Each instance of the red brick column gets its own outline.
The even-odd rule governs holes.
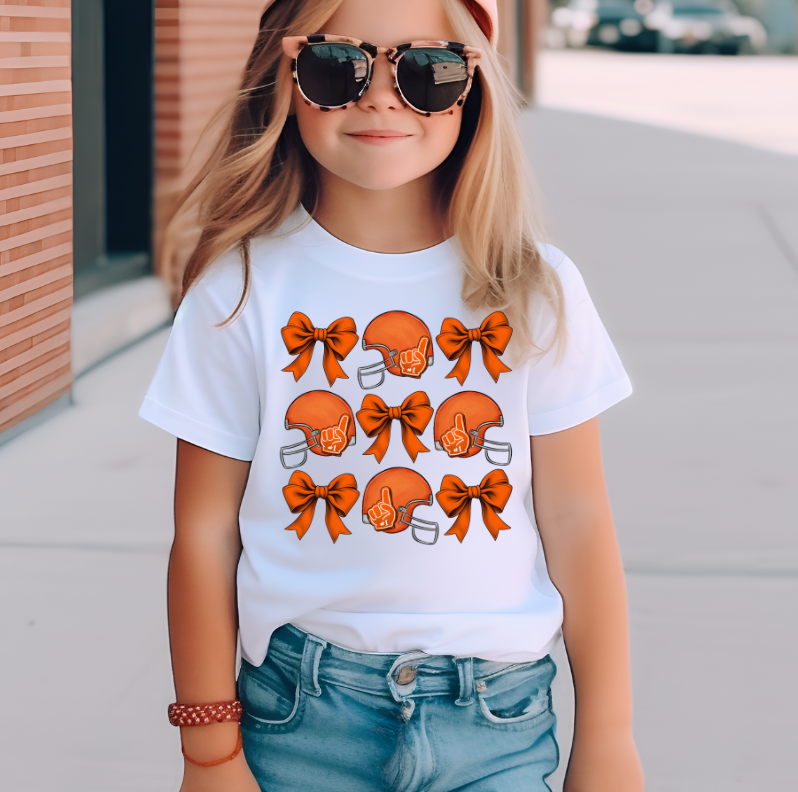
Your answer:
[[[72,140],[71,119],[70,0],[0,0],[0,433],[67,393],[71,384],[69,335],[72,294]]]

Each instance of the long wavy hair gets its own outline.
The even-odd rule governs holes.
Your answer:
[[[528,175],[516,118],[522,101],[469,8],[468,0],[443,0],[446,13],[460,41],[482,47],[483,56],[464,108],[460,135],[453,151],[436,172],[438,196],[465,270],[461,301],[471,310],[505,311],[514,330],[510,354],[515,359],[550,348],[558,338],[564,343],[565,327],[562,289],[558,276],[540,254],[535,241],[535,218],[528,189]],[[343,0],[274,0],[262,15],[258,36],[246,65],[240,89],[230,104],[218,113],[207,129],[222,130],[207,160],[181,196],[166,231],[163,258],[167,267],[174,266],[178,238],[187,218],[199,228],[199,238],[183,270],[181,299],[218,257],[232,249],[240,250],[243,269],[243,289],[237,308],[220,326],[233,322],[243,310],[251,289],[250,241],[255,235],[275,233],[301,203],[312,217],[319,198],[318,171],[299,134],[295,117],[289,113],[293,87],[289,61],[282,53],[281,38],[319,31]],[[539,338],[533,338],[530,310],[534,296],[543,297],[555,319],[554,330],[541,347]]]

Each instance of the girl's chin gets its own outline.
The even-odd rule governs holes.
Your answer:
[[[416,179],[410,178],[409,180],[405,174],[404,178],[392,180],[376,180],[372,179],[356,180],[350,182],[363,189],[373,191],[386,191],[399,188]]]
[[[388,168],[377,165],[369,169],[338,170],[336,175],[346,181],[363,189],[377,191],[391,190],[412,182],[429,172],[428,170],[422,169],[417,173],[406,168],[396,166]]]

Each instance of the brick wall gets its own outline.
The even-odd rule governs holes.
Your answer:
[[[69,336],[72,289],[72,161],[70,55],[70,0],[0,0],[0,433],[66,393],[71,385]]]
[[[175,199],[188,180],[190,172],[186,167],[202,131],[218,108],[233,95],[240,81],[244,65],[254,43],[265,0],[170,0],[156,0],[155,11],[156,179],[155,233],[156,269],[174,285],[179,273],[165,272],[158,259],[164,225],[174,206]]]

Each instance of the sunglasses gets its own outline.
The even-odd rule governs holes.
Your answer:
[[[308,106],[325,111],[344,109],[360,99],[371,82],[375,57],[384,53],[391,65],[395,89],[401,101],[412,110],[425,116],[452,112],[455,105],[462,106],[471,88],[475,68],[480,58],[480,50],[457,42],[419,41],[392,47],[379,47],[351,38],[333,35],[317,34],[308,36],[286,37],[282,40],[284,53],[292,59],[293,78]]]

